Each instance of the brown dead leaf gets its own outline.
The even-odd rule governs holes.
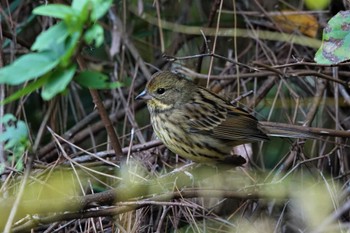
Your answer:
[[[303,34],[312,38],[316,37],[319,25],[317,19],[313,15],[309,14],[302,14],[296,13],[289,11],[285,11],[280,14],[281,15],[275,15],[271,17],[275,20],[275,23],[285,32],[293,32],[297,30],[298,30]]]

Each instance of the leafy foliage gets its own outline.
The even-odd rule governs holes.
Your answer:
[[[74,0],[71,6],[56,4],[52,4],[40,6],[33,10],[33,14],[57,18],[62,20],[39,35],[31,48],[33,52],[22,56],[14,62],[0,70],[0,84],[18,85],[35,79],[33,83],[4,100],[1,104],[6,104],[27,94],[31,93],[35,89],[42,88],[41,96],[45,100],[49,100],[58,94],[63,92],[74,78],[77,68],[72,60],[79,46],[81,39],[83,39],[87,45],[101,46],[104,40],[103,28],[95,22],[106,13],[112,2],[111,0],[106,1],[94,0]],[[107,78],[101,79],[104,74],[97,72],[90,72],[89,82],[84,83],[80,76],[79,83],[88,88],[114,88],[121,85],[118,83],[108,83]]]
[[[0,135],[0,141],[5,143],[4,149],[10,151],[12,154],[11,158],[16,164],[16,169],[21,170],[23,169],[23,163],[22,156],[25,150],[27,150],[30,144],[28,137],[28,132],[26,124],[22,120],[17,120],[15,116],[11,114],[6,114],[0,121],[3,126],[3,131]],[[3,172],[4,164],[0,164],[0,173]]]
[[[110,231],[131,232],[339,232],[349,227],[348,198],[350,140],[346,136],[334,137],[327,134],[330,129],[342,135],[349,135],[350,95],[346,84],[350,82],[350,73],[345,65],[323,66],[311,62],[322,42],[318,30],[332,15],[325,11],[308,11],[303,0],[291,1],[224,1],[221,9],[217,1],[156,1],[152,0],[114,1],[96,0],[49,1],[68,5],[44,5],[32,10],[44,1],[15,0],[8,3],[0,13],[2,22],[4,64],[12,64],[4,69],[7,76],[1,76],[1,98],[7,101],[2,112],[10,112],[18,119],[25,119],[26,128],[35,149],[33,165],[28,180],[15,166],[18,159],[13,159],[13,148],[9,148],[0,159],[0,163],[3,167],[0,206],[1,211],[0,230],[6,225],[14,232],[106,232]],[[165,148],[154,136],[147,109],[142,101],[135,101],[135,96],[143,90],[148,79],[157,69],[174,70],[221,95],[227,97],[265,123],[282,123],[297,130],[323,130],[323,136],[307,139],[270,137],[268,142],[250,144],[234,148],[233,153],[246,157],[249,163],[243,167],[234,168],[225,164],[193,164]],[[111,122],[118,134],[123,153],[121,158],[111,150],[112,138],[107,135],[90,92],[85,88],[102,88],[99,92]],[[15,208],[21,184],[25,188],[12,223],[8,221],[10,214]],[[11,119],[5,128],[19,137],[18,120]],[[22,59],[27,59],[10,70],[5,71]],[[25,57],[34,54],[35,64]],[[85,62],[87,69],[82,69],[81,61]],[[10,135],[2,144],[12,141]],[[124,86],[110,80],[122,81]]]
[[[329,20],[327,27],[323,31],[322,45],[315,55],[315,60],[317,63],[330,65],[333,64],[337,64],[346,60],[350,60],[350,55],[349,51],[350,45],[350,11],[341,11]]]

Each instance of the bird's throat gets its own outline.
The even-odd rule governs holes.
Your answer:
[[[158,100],[154,99],[150,100],[147,103],[148,108],[151,113],[157,113],[169,111],[174,109],[174,105],[172,104],[166,104]]]

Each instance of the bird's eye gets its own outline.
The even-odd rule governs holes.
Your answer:
[[[164,93],[165,91],[165,89],[163,88],[159,88],[156,90],[157,94],[161,94],[160,95]]]

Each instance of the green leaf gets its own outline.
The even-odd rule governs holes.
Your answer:
[[[71,62],[71,58],[74,54],[76,50],[81,35],[81,31],[76,31],[72,33],[69,32],[65,23],[61,22],[50,28],[54,29],[49,32],[45,31],[48,33],[46,35],[42,35],[43,33],[39,36],[32,48],[32,49],[47,50],[51,50],[60,56],[60,61],[62,66],[68,66]]]
[[[121,87],[123,85],[119,82],[108,82],[108,76],[102,73],[95,71],[84,71],[79,74],[74,80],[82,86],[87,88],[96,89],[109,89]]]
[[[3,105],[18,99],[24,96],[33,92],[43,86],[44,84],[47,80],[50,75],[49,74],[39,78],[33,82],[32,82],[25,87],[16,92],[2,101],[1,100],[0,105]]]
[[[79,12],[81,12],[90,2],[90,0],[73,0],[72,3],[71,7]]]
[[[75,10],[81,14],[88,9],[89,6],[91,2],[91,0],[73,0],[72,3],[71,7]]]
[[[23,121],[18,120],[11,114],[6,114],[0,121],[1,124],[3,124],[4,130],[0,136],[0,140],[1,142],[5,142],[5,147],[3,147],[7,150],[14,149],[18,149],[22,149],[16,152],[21,153],[24,151],[28,144],[28,131],[26,125]]]
[[[113,0],[91,0],[93,7],[92,5],[91,11],[92,9],[91,16],[91,21],[96,21],[103,16],[104,16],[111,6]]]
[[[44,100],[49,100],[55,96],[59,93],[65,90],[67,86],[70,82],[72,79],[74,75],[76,70],[76,66],[72,64],[72,66],[63,69],[59,69],[52,73],[45,84],[42,91],[41,95]]]
[[[33,79],[38,77],[46,73],[54,68],[59,63],[59,59],[57,59],[57,55],[51,52],[41,52],[39,53],[33,53],[27,54],[22,56],[16,60],[11,64],[1,69],[0,70],[0,84],[17,85]]]
[[[64,22],[60,22],[55,25],[51,27],[47,30],[41,33],[36,39],[34,43],[31,48],[31,50],[35,50],[40,51],[49,50],[56,47],[59,44],[63,44],[69,35],[69,32]]]
[[[2,124],[4,124],[12,121],[16,121],[16,117],[14,115],[10,114],[6,114],[1,118],[0,119],[1,119],[0,122]]]
[[[7,150],[12,149],[15,147],[20,145],[27,137],[28,133],[26,125],[23,121],[18,121],[16,124],[8,125],[5,126],[6,128],[4,132],[0,135],[0,141],[2,142],[6,142],[6,143],[4,148]]]
[[[72,4],[72,8],[79,12],[79,17],[81,22],[86,22],[88,20],[89,14],[89,8],[91,1],[92,0],[73,0]]]
[[[77,31],[81,31],[82,30],[87,19],[87,11],[83,14],[81,14],[76,10],[68,6],[60,4],[51,4],[44,6],[40,6],[34,9],[33,13],[41,15],[59,18],[63,20],[66,25],[68,29],[69,33],[73,33]]]
[[[90,45],[91,44],[94,42],[95,42],[94,45],[95,47],[99,47],[103,43],[104,39],[104,32],[102,27],[98,24],[95,24],[87,30],[84,35],[84,40],[85,38],[86,43]]]
[[[349,51],[350,45],[350,11],[340,11],[338,14],[331,18],[326,27],[323,31],[323,37],[322,41],[323,41],[321,46],[317,52],[314,59],[317,63],[324,64],[336,64],[350,59],[350,55]]]
[[[34,14],[52,17],[63,19],[67,19],[73,17],[77,17],[79,13],[72,8],[68,6],[61,4],[50,4],[48,5],[43,5],[36,8],[33,11]]]
[[[75,32],[75,33],[71,35],[68,39],[65,44],[65,53],[61,58],[61,65],[65,67],[71,63],[71,58],[74,54],[76,50],[81,34],[80,32]]]

